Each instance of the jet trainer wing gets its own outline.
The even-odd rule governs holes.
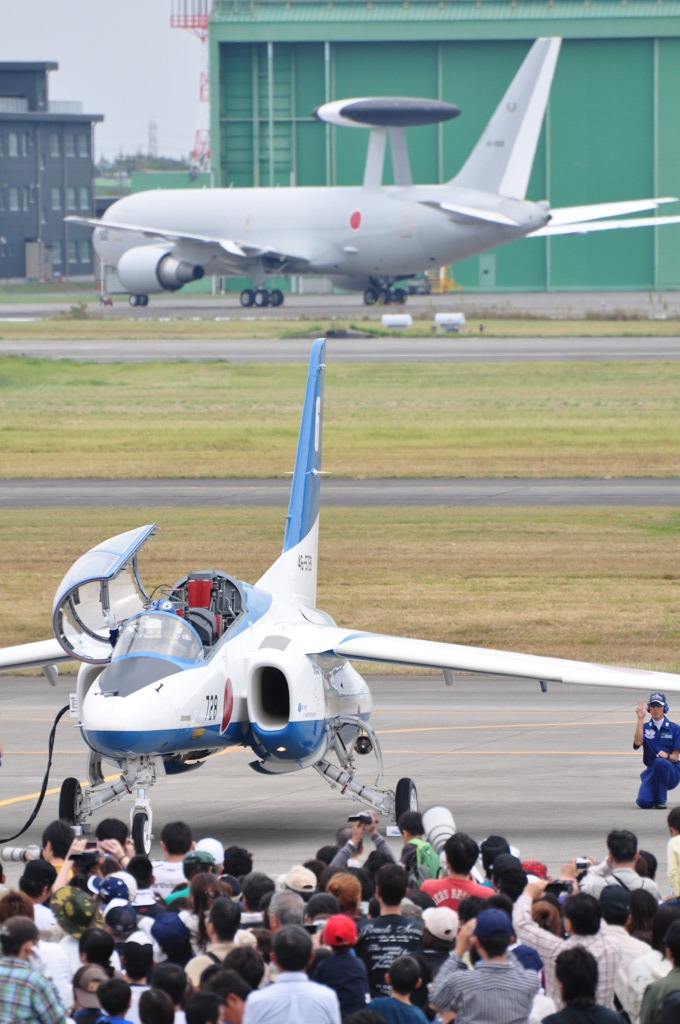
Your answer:
[[[37,668],[64,662],[68,662],[72,660],[56,639],[47,640],[23,644],[0,649],[0,671],[11,671],[26,668]]]
[[[282,263],[291,260],[298,262],[308,262],[308,258],[300,253],[278,251],[275,247],[262,246],[238,240],[155,227],[100,219],[75,216],[67,216],[64,221],[94,228],[109,229],[139,234],[150,239],[157,239],[177,245],[186,244],[207,248],[206,260],[214,256],[220,259],[226,259],[238,268],[239,263],[246,262],[255,259],[270,259]]]
[[[626,667],[604,665],[522,653],[429,641],[420,639],[322,627],[319,639],[328,646],[323,653],[334,653],[345,658],[443,669],[445,674],[456,670],[538,680],[613,687],[662,689],[680,693],[680,674]]]

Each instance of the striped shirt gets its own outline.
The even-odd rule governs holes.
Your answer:
[[[558,1010],[563,1008],[564,1004],[555,974],[555,962],[560,952],[575,946],[582,946],[592,954],[598,965],[598,983],[596,993],[596,1003],[612,1009],[618,969],[622,954],[615,937],[603,921],[597,934],[585,935],[573,934],[564,939],[540,927],[531,917],[532,898],[523,894],[516,901],[513,912],[513,924],[518,941],[533,946],[542,958],[544,966],[546,994],[553,999]]]
[[[526,1024],[536,994],[539,988],[539,977],[536,971],[524,969],[511,954],[505,960],[479,961],[474,970],[467,970],[461,959],[454,951],[441,967],[430,987],[429,994],[430,1004],[441,1010],[456,1010],[456,1024]]]
[[[66,1015],[52,982],[30,967],[29,961],[16,957],[5,957],[0,960],[0,1023],[32,1022],[30,1024],[66,1024]]]

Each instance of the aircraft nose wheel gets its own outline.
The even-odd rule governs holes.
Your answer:
[[[395,792],[395,819],[397,822],[402,814],[407,811],[418,811],[418,804],[417,789],[412,779],[405,777],[398,781]]]
[[[63,782],[60,791],[58,810],[58,817],[72,825],[79,824],[81,814],[83,807],[83,798],[82,789],[79,780],[73,777],[68,777]]]

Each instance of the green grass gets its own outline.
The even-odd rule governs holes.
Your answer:
[[[336,476],[358,477],[447,476],[669,476],[680,474],[680,362],[588,362],[552,363],[331,363],[327,372],[324,464]],[[281,476],[292,468],[307,367],[301,364],[195,363],[102,364],[0,357],[0,442],[3,477],[176,477]]]

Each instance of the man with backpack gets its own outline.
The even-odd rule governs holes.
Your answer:
[[[410,879],[417,886],[427,879],[437,879],[443,871],[439,856],[431,843],[424,838],[424,829],[421,814],[416,811],[404,811],[399,818],[397,824],[404,843],[400,858],[401,863],[407,871]]]

